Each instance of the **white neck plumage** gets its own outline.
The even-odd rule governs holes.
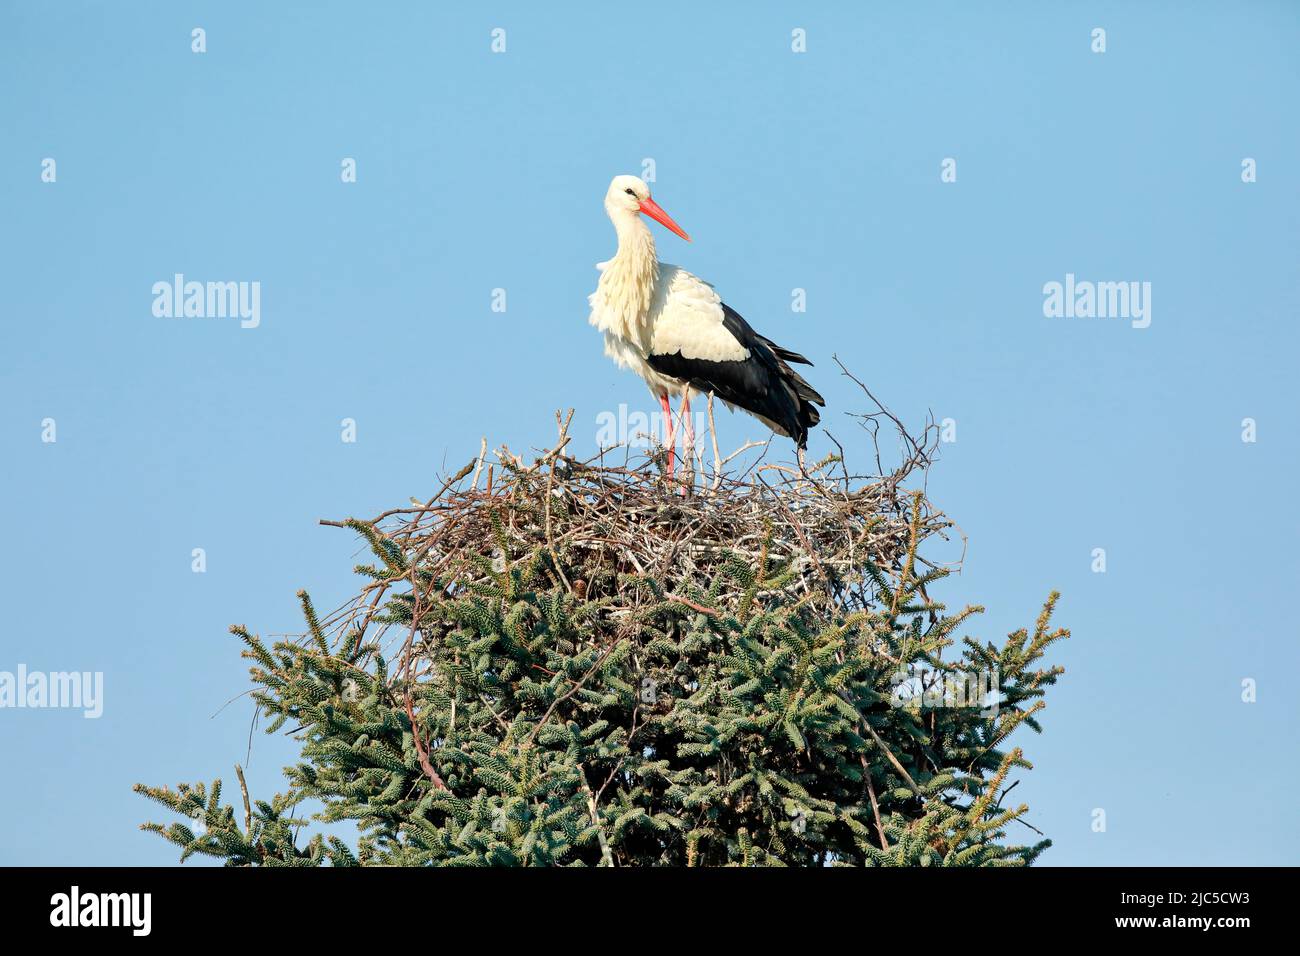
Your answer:
[[[617,253],[605,266],[599,284],[599,291],[603,296],[607,327],[622,337],[638,343],[645,349],[649,348],[649,312],[659,272],[654,239],[649,229],[638,214],[619,211],[611,215],[618,237]]]

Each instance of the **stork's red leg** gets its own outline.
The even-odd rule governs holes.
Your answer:
[[[673,416],[667,392],[661,394],[660,401],[663,409],[665,424],[665,440],[667,447],[667,475],[671,478],[674,472],[675,455],[674,442]]]
[[[682,415],[684,423],[684,448],[683,453],[688,469],[694,469],[694,436],[693,423],[691,417],[689,398],[689,388],[683,393],[682,406]]]

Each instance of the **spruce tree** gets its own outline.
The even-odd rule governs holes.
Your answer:
[[[1013,777],[1032,766],[1008,737],[1023,726],[1038,732],[1044,695],[1062,670],[1042,663],[1045,650],[1068,632],[1050,625],[1055,592],[1034,624],[997,644],[958,634],[980,607],[951,612],[929,595],[950,570],[925,560],[923,544],[951,526],[920,493],[902,490],[903,473],[865,482],[848,476],[837,456],[815,466],[722,479],[687,495],[649,471],[568,459],[561,444],[528,467],[505,449],[481,488],[482,457],[451,478],[434,498],[363,521],[339,522],[365,540],[375,560],[356,569],[367,582],[355,599],[322,621],[307,593],[300,594],[306,629],[300,637],[269,644],[242,626],[231,628],[251,663],[253,698],[271,734],[289,725],[303,746],[283,792],[268,801],[250,799],[240,767],[241,808],[225,801],[222,783],[135,788],[191,822],[143,825],[180,847],[182,860],[200,853],[232,865],[675,866],[766,865],[1028,865],[1049,845],[1026,820],[1027,806],[1002,806]],[[355,823],[357,840],[298,835],[314,821]],[[315,800],[323,809],[304,820],[296,809]],[[967,693],[993,679],[995,694]]]

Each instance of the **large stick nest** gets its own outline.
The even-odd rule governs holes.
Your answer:
[[[868,563],[895,580],[908,560],[929,564],[908,542],[938,535],[947,540],[953,522],[931,505],[921,489],[935,450],[934,425],[928,421],[920,439],[911,437],[888,409],[855,416],[874,446],[877,475],[853,475],[840,452],[812,465],[767,463],[750,443],[725,460],[718,452],[710,401],[710,432],[685,470],[670,480],[663,474],[664,450],[656,447],[637,459],[622,446],[582,460],[569,455],[568,421],[557,414],[558,442],[528,463],[503,445],[490,462],[486,447],[426,501],[386,511],[372,519],[322,523],[355,528],[393,553],[404,570],[361,568],[376,579],[322,624],[337,635],[355,628],[386,646],[401,640],[403,671],[419,657],[418,627],[388,635],[383,605],[398,595],[414,604],[414,620],[440,596],[432,588],[461,591],[481,585],[528,556],[544,552],[554,585],[585,599],[614,594],[632,577],[654,579],[687,605],[707,611],[689,598],[709,586],[727,555],[784,568],[781,591],[799,596],[810,611],[833,615],[880,605],[879,583],[863,572]],[[889,472],[882,468],[879,438],[883,426],[899,436],[902,463]],[[644,595],[629,594],[621,612],[633,613]],[[907,479],[920,477],[920,488],[905,489]],[[713,463],[703,461],[712,438]],[[730,472],[727,466],[739,456],[742,463]],[[722,592],[720,605],[736,595]]]

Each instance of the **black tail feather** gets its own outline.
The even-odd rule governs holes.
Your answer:
[[[812,366],[815,364],[802,355],[789,350],[777,345],[768,338],[761,336],[756,336],[769,347],[777,357],[787,362]]]

